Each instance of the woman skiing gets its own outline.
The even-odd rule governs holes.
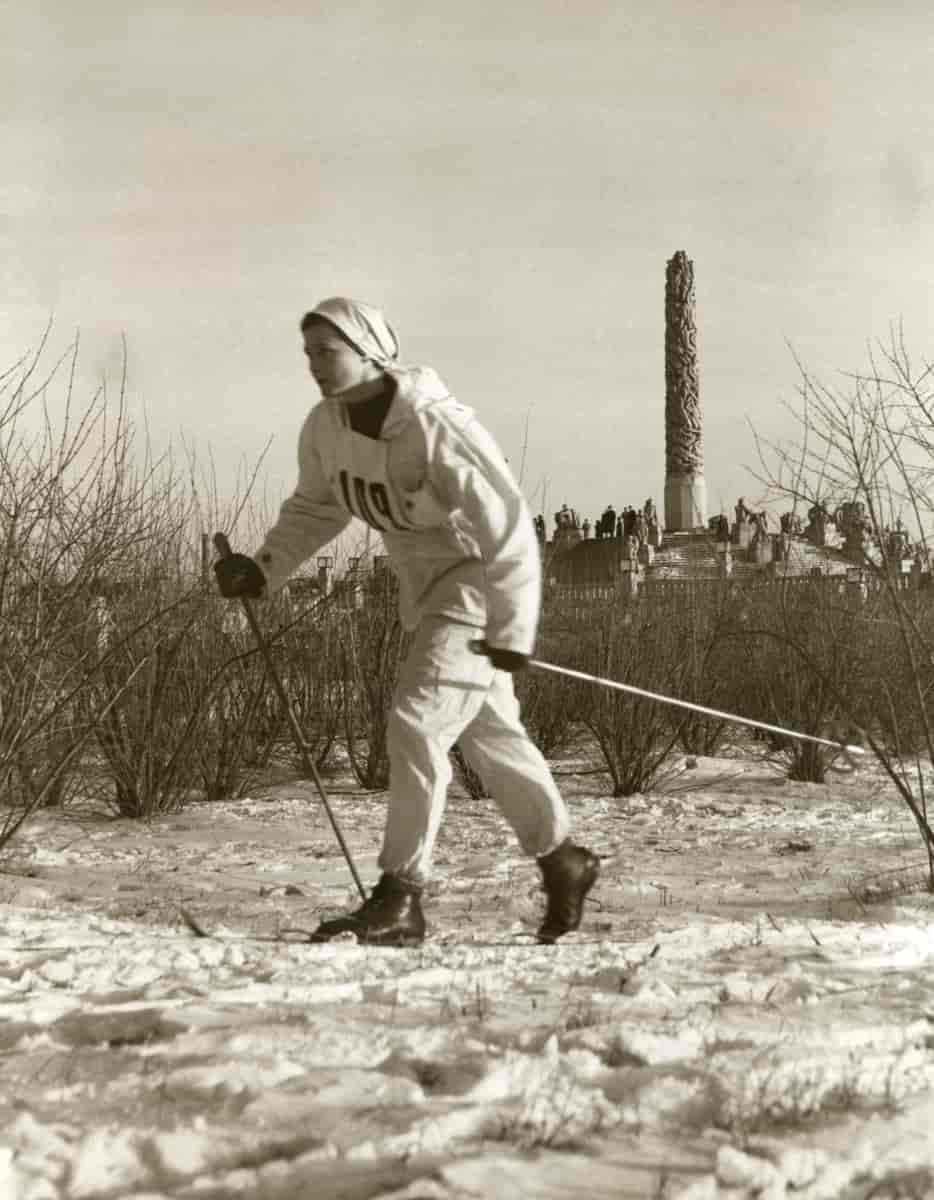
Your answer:
[[[537,938],[547,944],[580,926],[583,902],[600,873],[598,857],[569,840],[569,815],[546,762],[522,726],[511,674],[525,667],[534,645],[541,600],[541,556],[530,512],[499,448],[469,408],[457,402],[432,368],[402,368],[396,336],[378,309],[349,299],[331,298],[317,305],[300,321],[305,353],[323,399],[307,416],[299,438],[299,482],[254,557],[233,554],[214,565],[222,595],[260,597],[277,590],[301,563],[339,535],[354,515],[379,531],[398,582],[401,621],[415,635],[395,691],[387,734],[390,769],[389,802],[377,884],[359,910],[321,923],[313,938],[321,942],[349,930],[368,943],[400,945],[421,942],[426,930],[421,901],[451,777],[449,751],[456,741],[515,832],[523,851],[538,860],[548,903]]]

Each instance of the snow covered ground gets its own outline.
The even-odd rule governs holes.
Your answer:
[[[614,801],[583,759],[556,763],[582,839],[605,858],[583,930],[554,947],[538,947],[532,936],[542,905],[535,866],[523,859],[492,805],[452,794],[426,909],[432,936],[421,949],[400,951],[302,943],[322,915],[355,902],[351,879],[309,784],[281,784],[257,799],[193,807],[153,824],[42,815],[27,827],[0,875],[0,1194],[3,1200],[218,1200],[222,1197],[465,1200],[469,1197],[841,1198],[934,1197],[934,897],[919,890],[925,858],[914,824],[870,766],[821,786],[789,783],[761,763],[702,759],[656,794]],[[332,801],[365,880],[373,882],[385,801],[337,779]],[[215,937],[195,938],[179,916],[182,906]]]

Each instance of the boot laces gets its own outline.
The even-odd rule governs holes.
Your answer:
[[[402,895],[406,892],[405,888],[400,886],[399,882],[386,875],[382,875],[372,890],[370,896],[365,899],[360,912],[369,911],[379,907],[396,894]]]
[[[359,913],[369,912],[381,906],[387,898],[390,890],[385,884],[382,877],[373,888],[370,895],[364,900]]]

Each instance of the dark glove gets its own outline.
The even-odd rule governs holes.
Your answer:
[[[214,570],[221,595],[228,598],[246,597],[251,598],[259,598],[264,594],[266,586],[266,577],[256,561],[247,555],[236,553],[232,553],[214,563]]]
[[[486,655],[496,669],[512,673],[525,669],[528,665],[530,656],[519,652],[492,647],[484,640],[478,640],[471,643],[471,647],[477,653]]]

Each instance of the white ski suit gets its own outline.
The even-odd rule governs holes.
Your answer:
[[[389,722],[390,796],[380,869],[417,885],[426,881],[451,775],[448,751],[456,741],[513,828],[525,853],[539,857],[556,848],[569,834],[568,813],[547,764],[522,727],[511,676],[468,648],[470,640],[484,636],[491,646],[529,654],[533,651],[540,604],[541,578],[540,553],[528,508],[498,447],[470,409],[458,403],[431,368],[406,369],[384,363],[396,391],[377,439],[353,430],[340,399],[326,399],[310,411],[299,437],[299,482],[256,555],[271,593],[282,585],[294,569],[342,531],[354,515],[381,532],[398,583],[402,626],[416,634],[398,681]]]

